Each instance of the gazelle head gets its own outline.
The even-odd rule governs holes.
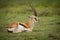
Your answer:
[[[34,23],[37,22],[38,22],[38,17],[37,17],[33,15],[29,17]]]

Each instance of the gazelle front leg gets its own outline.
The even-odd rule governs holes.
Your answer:
[[[33,30],[29,28],[25,28],[25,31],[30,32],[28,31],[32,31]]]

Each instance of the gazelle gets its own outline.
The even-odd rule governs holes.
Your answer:
[[[7,26],[7,31],[10,32],[16,33],[26,31],[32,31],[34,26],[37,21],[38,23],[38,18],[35,16],[30,16],[29,21],[26,23],[18,22],[14,22],[12,23]]]
[[[21,32],[28,31],[32,31],[34,26],[36,22],[38,22],[37,14],[34,8],[31,6],[32,10],[33,10],[35,15],[33,15],[29,17],[29,21],[25,23],[19,22],[14,22],[8,25],[7,27],[7,31],[10,32],[16,33]]]

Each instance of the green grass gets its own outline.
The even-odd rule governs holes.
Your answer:
[[[14,13],[16,14],[12,13],[14,14],[8,13],[7,15],[5,14],[1,14],[0,25],[0,40],[60,40],[60,25],[56,23],[59,22],[58,18],[59,20],[59,16],[54,16],[50,17],[52,16],[48,17],[44,16],[45,17],[41,16],[43,17],[39,17],[40,22],[37,23],[34,28],[32,32],[27,32],[17,33],[13,34],[15,33],[8,33],[6,29],[7,25],[12,22],[15,21],[23,22],[27,22],[29,18],[27,16],[30,14],[22,14]],[[31,15],[32,15],[32,14],[31,13]],[[2,15],[3,15],[3,16],[2,17]]]
[[[0,40],[60,40],[60,16],[57,16],[60,15],[60,11],[59,10],[60,10],[60,8],[57,8],[60,7],[59,4],[60,3],[60,0],[34,0],[32,1],[32,0],[27,0],[25,1],[25,0],[0,0],[0,4],[2,5],[0,6]],[[36,9],[38,14],[38,17],[40,21],[38,23],[37,22],[32,32],[22,32],[22,33],[9,33],[7,32],[6,28],[8,24],[15,21],[18,21],[18,22],[27,22],[29,18],[27,17],[33,15],[33,12],[32,12],[30,7],[29,4],[32,4]],[[47,16],[44,15],[47,13],[48,10],[48,13]],[[43,13],[43,15],[40,14]],[[31,2],[32,2],[32,3]],[[57,14],[58,14],[58,15]]]

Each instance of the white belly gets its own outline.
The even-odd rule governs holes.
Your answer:
[[[26,31],[33,31],[29,29],[24,27],[25,26],[19,25],[17,29],[16,30],[16,34],[17,32]]]
[[[18,30],[25,30],[27,28],[23,27],[25,26],[19,25],[17,29]]]

